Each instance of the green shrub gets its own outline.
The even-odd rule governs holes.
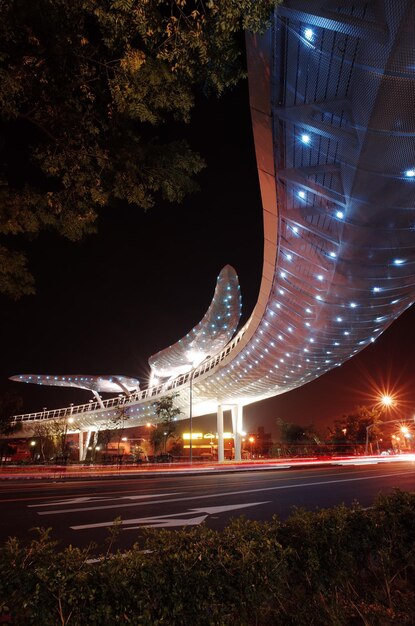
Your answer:
[[[367,626],[409,626],[415,624],[415,494],[398,491],[390,495],[380,497],[372,509],[366,511],[357,505],[350,508],[343,506],[312,512],[296,510],[284,524],[275,519],[264,523],[235,518],[221,533],[202,526],[177,531],[148,529],[138,545],[127,551],[104,555],[100,562],[88,563],[96,547],[83,550],[68,548],[59,552],[48,531],[38,529],[38,537],[26,545],[10,538],[0,550],[0,614],[2,622],[17,625],[67,625],[109,626],[120,623],[141,626],[351,626],[363,624]],[[113,529],[109,549],[116,534]]]

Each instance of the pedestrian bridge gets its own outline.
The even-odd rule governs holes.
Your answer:
[[[262,36],[247,36],[248,69],[252,122],[263,207],[264,251],[262,278],[258,301],[248,321],[226,345],[196,367],[146,389],[101,401],[15,417],[29,431],[36,421],[71,417],[71,429],[81,432],[100,429],[122,412],[130,427],[146,423],[154,417],[154,402],[169,393],[176,393],[183,419],[215,412],[218,416],[219,459],[223,458],[223,410],[232,410],[236,455],[239,459],[243,406],[295,389],[345,362],[373,342],[415,300],[415,114],[413,104],[415,89],[415,6],[411,0],[378,0],[347,3],[322,0],[287,0],[274,12],[271,28]]]

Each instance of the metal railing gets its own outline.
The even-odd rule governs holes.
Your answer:
[[[231,354],[238,345],[245,334],[246,330],[249,326],[251,320],[248,321],[235,337],[225,347],[221,352],[213,356],[194,369],[189,371],[166,383],[162,383],[134,393],[129,396],[119,396],[107,399],[100,403],[90,401],[84,404],[26,414],[17,415],[13,417],[13,422],[27,422],[60,419],[69,416],[75,417],[76,415],[103,412],[109,409],[117,408],[121,406],[128,406],[151,400],[159,396],[165,395],[167,392],[179,389],[189,383],[190,376],[193,376],[193,381],[215,368],[227,357]]]

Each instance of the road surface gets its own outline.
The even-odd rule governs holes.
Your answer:
[[[267,520],[275,514],[285,519],[294,505],[310,509],[329,507],[341,503],[349,505],[356,499],[365,507],[371,506],[378,493],[388,493],[396,487],[410,491],[415,491],[415,462],[408,462],[318,467],[303,469],[282,469],[264,471],[194,475],[190,473],[171,476],[157,476],[143,475],[121,479],[103,479],[71,481],[0,481],[0,540],[2,544],[11,535],[27,540],[33,535],[30,529],[37,527],[53,527],[52,537],[58,540],[60,548],[70,544],[84,548],[91,542],[97,543],[96,553],[106,550],[105,540],[108,536],[108,528],[117,517],[121,517],[123,530],[116,546],[123,549],[131,546],[138,538],[143,527],[175,529],[205,523],[211,528],[222,529],[232,517],[243,515],[250,519]]]

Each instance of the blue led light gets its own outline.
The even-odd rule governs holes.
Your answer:
[[[310,28],[306,28],[304,31],[304,36],[307,41],[312,42],[314,38],[314,31]]]
[[[410,178],[415,178],[415,169],[412,168],[405,171],[405,177]]]
[[[394,259],[393,264],[398,266],[404,264],[405,261],[402,259]]]
[[[305,199],[306,195],[305,191],[301,190],[298,193],[298,197],[302,199]]]
[[[301,135],[301,142],[307,145],[308,144],[311,142],[311,138],[310,135],[304,133],[304,134]]]
[[[335,212],[337,213],[335,214],[338,219],[343,219],[344,217],[344,212],[339,210],[339,211]]]

